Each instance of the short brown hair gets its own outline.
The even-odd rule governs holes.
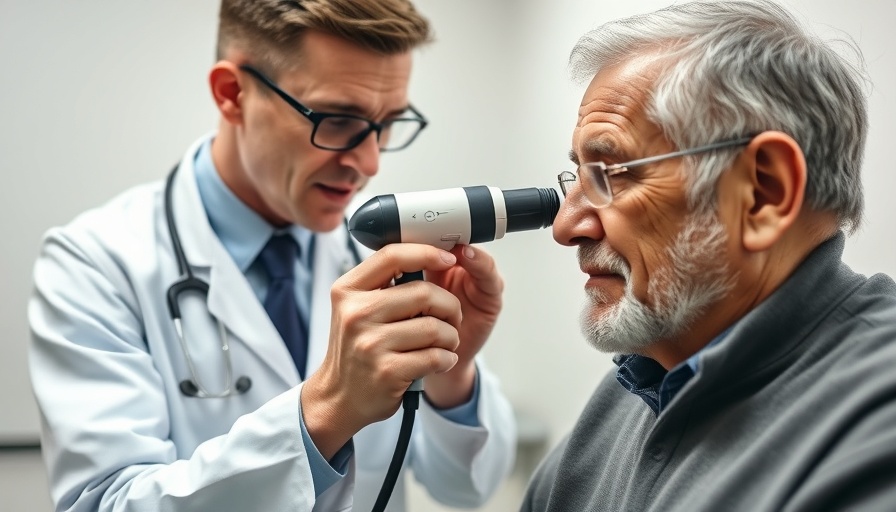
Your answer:
[[[373,52],[389,55],[404,53],[431,40],[429,22],[419,14],[409,0],[221,0],[217,49],[218,60],[224,58],[228,49],[237,46],[250,53],[260,66],[278,69],[298,60],[287,52],[295,50],[305,30],[317,30],[343,38]]]

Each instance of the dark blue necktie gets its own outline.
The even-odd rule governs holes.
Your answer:
[[[260,258],[268,273],[270,279],[267,294],[264,301],[264,307],[287,347],[302,379],[304,380],[307,357],[307,332],[300,316],[295,294],[295,283],[294,268],[298,255],[298,245],[290,234],[273,235],[260,254]]]

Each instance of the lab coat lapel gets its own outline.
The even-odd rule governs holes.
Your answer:
[[[245,278],[224,248],[217,240],[212,249],[212,262],[210,271],[208,304],[211,314],[220,319],[237,340],[242,343],[262,360],[290,386],[296,385],[300,382],[298,373],[287,348],[273,324]]]
[[[231,344],[241,343],[272,369],[287,385],[292,386],[299,384],[299,376],[286,347],[273,324],[245,278],[212,230],[200,198],[195,178],[192,158],[199,146],[190,150],[180,166],[175,182],[173,201],[175,206],[175,218],[187,259],[196,274],[209,280],[208,306],[209,313],[222,322],[227,329]],[[234,365],[238,368],[239,362],[234,360]]]

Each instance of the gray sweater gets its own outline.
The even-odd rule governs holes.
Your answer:
[[[642,399],[624,389],[611,374],[598,386],[570,435],[541,463],[531,481],[521,511],[800,511],[865,510],[896,511],[896,283],[884,274],[867,278],[851,271],[841,260],[844,238],[841,234],[819,246],[779,289],[735,325],[724,341],[705,350],[699,372],[658,416]]]

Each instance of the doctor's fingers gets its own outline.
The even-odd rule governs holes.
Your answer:
[[[354,332],[348,331],[340,339],[340,344],[334,351],[339,355],[334,359],[338,367],[339,383],[354,382],[363,390],[372,386],[378,389],[403,390],[414,380],[430,374],[448,371],[455,365],[457,358],[454,352],[459,345],[459,335],[454,327],[434,317],[417,317],[389,324],[367,325],[362,329]]]
[[[341,277],[334,285],[333,290],[344,289],[348,291],[355,290],[371,290],[388,287],[393,279],[403,274],[420,271],[445,271],[457,262],[456,256],[449,252],[426,244],[397,243],[388,245],[379,250]]]
[[[371,291],[358,291],[346,294],[333,302],[333,309],[339,312],[340,319],[346,324],[355,325],[367,323],[388,324],[420,316],[433,317],[445,322],[456,328],[460,327],[462,319],[462,310],[460,300],[450,292],[432,283],[421,281],[413,281],[389,288]]]
[[[418,316],[382,326],[378,333],[381,346],[392,352],[404,353],[431,348],[435,348],[453,352],[457,350],[460,342],[457,328],[433,316]]]
[[[406,388],[411,382],[434,374],[445,373],[452,369],[458,361],[458,357],[454,352],[435,347],[421,349],[402,353],[397,353],[385,360],[384,370],[393,374]]]
[[[451,251],[458,259],[458,265],[464,269],[472,277],[477,288],[481,293],[492,295],[499,295],[503,292],[504,286],[504,282],[498,271],[494,258],[486,251],[480,248],[467,245],[457,245]]]
[[[407,384],[411,381],[431,374],[446,372],[454,366],[458,358],[454,352],[459,345],[458,331],[448,324],[432,317],[418,317],[380,327],[375,333],[370,333],[357,339],[354,348],[359,360],[376,361],[373,371],[375,381],[396,381]]]

